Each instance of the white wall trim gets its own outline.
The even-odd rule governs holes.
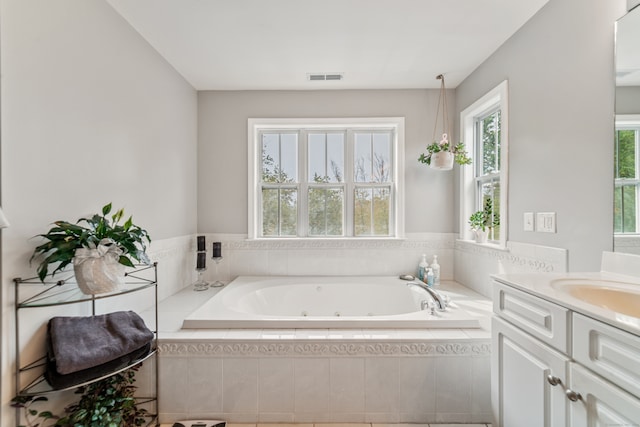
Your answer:
[[[505,80],[476,101],[460,113],[460,135],[466,147],[473,147],[474,160],[478,154],[475,150],[474,135],[474,122],[476,117],[480,116],[498,104],[500,105],[502,121],[501,126],[501,182],[500,210],[501,229],[499,246],[504,248],[507,244],[508,224],[508,134],[508,112],[508,81]],[[468,225],[468,219],[475,210],[474,199],[474,176],[473,165],[460,167],[460,237],[465,240],[474,239]]]

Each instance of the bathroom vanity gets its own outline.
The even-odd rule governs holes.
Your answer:
[[[610,426],[639,426],[640,420],[640,304],[636,304],[640,294],[640,278],[603,272],[579,274],[507,274],[493,276],[492,363],[492,408],[495,427]]]

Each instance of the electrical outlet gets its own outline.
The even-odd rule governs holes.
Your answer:
[[[532,212],[525,212],[523,216],[524,227],[524,231],[534,231],[534,213]]]
[[[539,212],[536,216],[536,231],[541,232],[556,233],[556,212]]]

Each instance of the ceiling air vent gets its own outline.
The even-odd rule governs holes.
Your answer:
[[[308,80],[311,81],[338,81],[342,80],[344,76],[343,75],[342,73],[311,73],[313,74],[308,74]]]

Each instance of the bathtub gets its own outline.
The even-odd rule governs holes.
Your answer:
[[[432,301],[427,292],[396,277],[353,277],[323,276],[317,277],[305,276],[263,277],[241,276],[231,282],[183,320],[182,328],[187,329],[221,328],[228,329],[256,329],[275,328],[279,329],[334,328],[400,329],[405,328],[480,328],[479,316],[464,307],[464,302],[469,299],[466,288],[454,283],[444,283],[437,287],[438,292],[449,297],[452,301],[444,312],[437,311],[433,314],[428,310],[421,310],[422,301]]]

